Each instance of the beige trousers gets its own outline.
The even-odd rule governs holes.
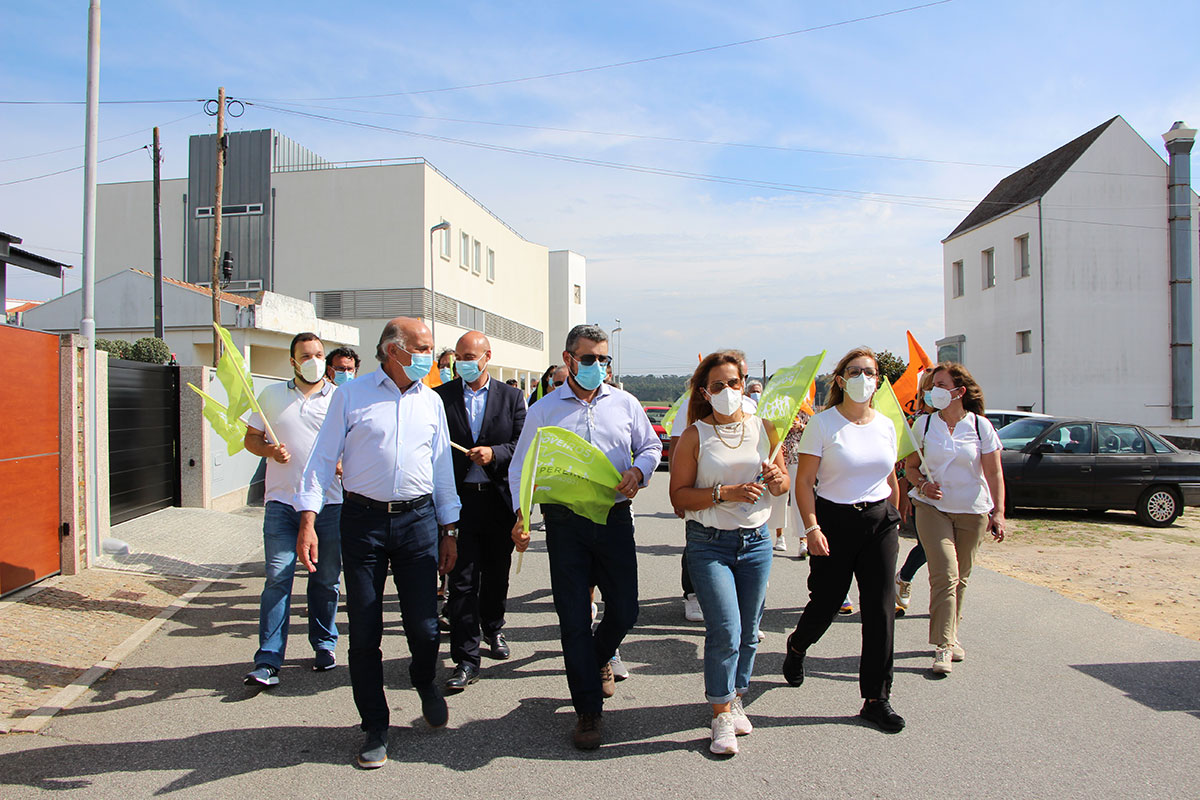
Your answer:
[[[936,647],[945,648],[957,643],[957,627],[962,615],[966,588],[976,553],[987,531],[989,514],[947,514],[925,502],[913,502],[918,536],[927,554],[930,589],[930,613],[929,642]]]

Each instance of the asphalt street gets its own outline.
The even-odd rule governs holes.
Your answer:
[[[801,688],[789,688],[779,676],[784,640],[806,601],[807,562],[775,556],[757,668],[746,707],[755,729],[732,759],[711,756],[701,674],[703,625],[684,621],[678,584],[683,525],[669,510],[666,473],[659,473],[635,501],[641,600],[641,619],[620,650],[633,673],[605,705],[605,746],[592,753],[577,752],[569,741],[574,721],[561,662],[544,546],[538,535],[512,585],[508,632],[513,654],[508,662],[485,661],[482,681],[450,699],[449,728],[431,731],[420,718],[419,703],[407,680],[408,655],[394,597],[386,607],[385,670],[393,722],[388,765],[369,773],[352,765],[361,738],[344,665],[345,639],[337,647],[343,666],[329,673],[312,673],[301,610],[295,605],[289,655],[279,686],[261,693],[241,685],[255,646],[261,560],[214,584],[38,735],[0,736],[0,798],[21,798],[56,789],[65,797],[371,796],[484,798],[701,797],[730,794],[764,797],[1194,797],[1200,794],[1200,643],[1129,623],[1048,590],[983,570],[973,576],[961,638],[968,657],[944,680],[929,675],[925,572],[914,583],[913,612],[897,621],[894,706],[909,722],[904,732],[890,736],[858,722],[859,616],[840,617],[808,656],[808,678]]]

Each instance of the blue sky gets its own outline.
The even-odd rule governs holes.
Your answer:
[[[120,2],[109,0],[102,11],[101,100],[208,98],[223,84],[230,96],[261,100],[230,126],[234,129],[276,128],[330,160],[424,156],[529,239],[588,257],[591,319],[608,328],[622,318],[624,372],[689,372],[699,351],[735,346],[776,368],[822,348],[834,356],[860,343],[904,353],[904,330],[910,328],[929,351],[942,335],[941,240],[998,179],[1118,113],[1162,153],[1160,134],[1177,118],[1200,124],[1200,82],[1193,78],[1200,3],[962,0],[803,34],[617,68],[481,88],[350,100],[308,100],[438,89],[604,65],[768,36],[904,9],[918,0],[823,0],[819,2],[397,3]],[[0,100],[83,100],[87,2],[32,3],[0,0],[8,40],[0,53]],[[81,235],[82,171],[0,187],[0,229],[19,235],[34,249],[78,266]],[[83,106],[0,106],[0,184],[78,166],[82,161]],[[102,106],[100,158],[148,144],[152,125],[163,126],[166,178],[186,175],[186,137],[216,127],[192,102]],[[262,108],[302,99],[296,110],[462,140],[624,164],[768,183],[773,187],[691,180],[506,153],[301,117]],[[147,179],[151,160],[141,151],[100,164],[100,182]],[[58,281],[10,273],[9,296],[42,299],[59,294]],[[582,130],[757,146],[743,147],[588,134]],[[508,127],[389,115],[410,115],[532,126]]]

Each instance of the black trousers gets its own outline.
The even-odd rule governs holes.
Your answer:
[[[480,663],[479,647],[481,636],[492,637],[504,627],[511,561],[514,545],[511,534],[516,518],[515,513],[500,491],[489,481],[481,492],[470,485],[460,487],[461,508],[456,563],[448,578],[448,596],[445,613],[451,624],[451,657],[455,664],[466,662],[478,667]]]
[[[894,618],[895,610],[895,577],[898,549],[899,512],[885,500],[859,509],[854,506],[833,503],[818,496],[816,500],[816,517],[829,543],[829,556],[809,556],[810,570],[808,585],[810,598],[789,641],[793,651],[805,651],[821,638],[836,616],[854,578],[858,581],[862,632],[862,644],[859,679],[862,698],[872,700],[889,699],[893,676]]]

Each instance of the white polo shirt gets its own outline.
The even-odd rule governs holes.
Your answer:
[[[258,396],[258,402],[280,442],[286,447],[290,455],[289,463],[281,464],[271,458],[267,459],[265,501],[276,501],[294,506],[295,496],[301,491],[303,472],[329,408],[336,387],[328,380],[324,381],[321,388],[307,397],[296,387],[295,379],[266,387]],[[335,480],[329,483],[324,494],[324,504],[339,504],[343,501],[341,483]],[[266,427],[261,416],[256,412],[252,412],[247,422],[249,426],[265,433]]]
[[[912,427],[914,438],[922,450],[928,478],[940,484],[943,497],[935,501],[917,492],[915,486],[910,492],[910,497],[916,501],[926,503],[946,513],[981,514],[991,512],[993,501],[983,473],[981,456],[1003,449],[992,423],[985,417],[969,412],[957,423],[952,433],[939,414],[918,417]]]

